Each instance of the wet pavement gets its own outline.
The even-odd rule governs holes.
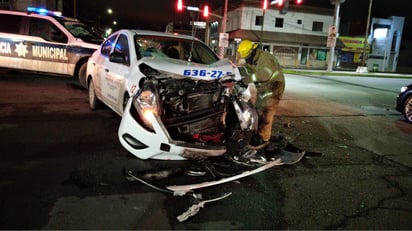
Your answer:
[[[373,89],[365,90],[339,83],[334,89],[330,82],[322,82],[287,74],[287,88],[274,124],[274,134],[285,138],[296,146],[311,151],[321,152],[323,156],[306,158],[294,165],[276,167],[261,173],[233,182],[199,191],[206,196],[216,196],[226,192],[233,192],[228,198],[207,204],[194,216],[183,222],[178,222],[176,217],[188,209],[194,202],[191,197],[176,197],[156,191],[141,184],[125,180],[121,169],[125,167],[146,167],[146,163],[131,156],[122,148],[117,139],[117,129],[120,119],[108,109],[91,112],[87,104],[87,91],[76,87],[75,82],[52,78],[46,82],[29,78],[19,81],[1,77],[0,108],[0,168],[0,229],[222,229],[386,229],[411,229],[412,201],[412,185],[411,156],[412,126],[404,121],[398,112],[384,110],[393,100],[395,93]],[[338,102],[326,97],[320,98],[309,88],[326,84],[327,89],[318,86],[316,93],[323,96],[324,92],[348,90],[354,99],[363,95],[380,94],[376,101],[355,103],[353,99]],[[299,86],[306,86],[308,93],[301,90]]]

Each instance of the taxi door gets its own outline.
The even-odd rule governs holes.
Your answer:
[[[69,61],[67,49],[68,39],[67,35],[51,22],[45,19],[32,17],[28,23],[27,40],[23,42],[28,51],[28,61],[31,62],[25,64],[27,68],[32,70],[60,74],[68,74],[68,61]]]
[[[118,37],[111,54],[106,58],[102,66],[104,73],[102,76],[101,88],[103,96],[104,96],[110,105],[117,113],[122,114],[123,112],[124,97],[126,92],[125,87],[125,77],[129,71],[130,63],[130,50],[128,41],[126,35],[120,34]],[[110,57],[111,55],[115,55],[123,58],[120,60],[111,60]]]

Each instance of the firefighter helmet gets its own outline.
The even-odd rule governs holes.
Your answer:
[[[244,40],[239,44],[238,51],[240,55],[240,58],[244,59],[245,58],[249,56],[252,52],[252,51],[258,47],[258,44],[253,42],[249,40]]]

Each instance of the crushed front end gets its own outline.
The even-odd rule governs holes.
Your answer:
[[[220,79],[204,80],[196,78],[180,77],[152,70],[139,82],[139,90],[133,98],[128,102],[119,130],[119,138],[123,146],[134,155],[142,159],[168,159],[172,160],[187,159],[200,159],[215,156],[220,156],[226,152],[226,147],[224,143],[230,139],[239,139],[240,129],[248,134],[257,128],[257,116],[250,112],[250,108],[242,100],[243,95],[235,89],[236,85],[229,77],[227,81]],[[239,119],[244,120],[248,119],[252,122],[243,121],[239,124]],[[249,125],[245,129],[245,123]]]

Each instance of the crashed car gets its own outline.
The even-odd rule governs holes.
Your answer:
[[[407,86],[402,87],[400,93],[397,97],[396,106],[396,110],[402,113],[407,122],[412,123],[412,84]]]
[[[88,61],[87,71],[90,107],[96,110],[102,103],[122,117],[118,133],[119,140],[123,147],[138,158],[143,159],[177,160],[198,159],[221,155],[227,152],[227,143],[231,140],[236,142],[245,139],[257,129],[257,114],[250,102],[250,86],[242,84],[239,69],[227,59],[220,60],[216,54],[205,44],[194,37],[169,33],[138,30],[119,30],[106,39]]]

